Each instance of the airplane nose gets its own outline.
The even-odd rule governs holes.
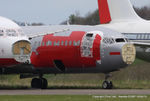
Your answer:
[[[122,47],[122,57],[124,62],[129,65],[133,63],[135,60],[136,54],[136,50],[134,45],[132,44],[128,44],[130,43],[126,44]]]
[[[16,61],[21,62],[21,63],[25,62],[30,59],[31,47],[31,45],[29,41],[25,40],[21,40],[16,42],[15,42],[12,47],[12,52]]]

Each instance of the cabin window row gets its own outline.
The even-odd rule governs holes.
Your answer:
[[[6,30],[0,29],[0,36],[5,36],[3,35],[10,36],[16,36],[20,35],[18,34],[23,35],[23,31],[20,29],[16,30],[12,29],[4,29]]]
[[[145,33],[141,34],[137,34],[133,33],[135,34],[131,33],[129,34],[124,34],[128,39],[137,40],[150,40],[150,33],[149,33],[143,34]]]
[[[80,45],[80,41],[53,41],[55,42],[51,41],[46,41],[48,42],[42,42],[42,46],[73,46],[71,45],[75,46],[79,46]],[[34,46],[38,46],[36,45],[41,46],[41,42],[36,42],[35,41]]]

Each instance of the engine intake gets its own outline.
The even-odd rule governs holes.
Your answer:
[[[135,60],[136,54],[136,50],[134,45],[132,44],[125,44],[122,49],[122,53],[123,61],[128,64],[132,64]]]
[[[30,42],[25,40],[20,40],[22,41],[17,41],[17,42],[13,44],[12,50],[13,56],[14,54],[14,59],[18,62],[24,63],[25,62],[29,60],[30,58],[31,50],[31,46]]]

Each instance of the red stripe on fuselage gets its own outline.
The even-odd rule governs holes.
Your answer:
[[[110,52],[110,55],[120,55],[122,53],[118,52]]]
[[[0,58],[0,67],[7,66],[12,66],[18,64],[19,64],[15,59],[5,58]]]

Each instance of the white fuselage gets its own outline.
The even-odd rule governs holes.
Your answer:
[[[142,20],[143,19],[139,20],[130,20],[132,21],[128,20],[130,21],[118,22],[114,22],[116,23],[110,22],[112,23],[97,25],[100,26],[106,27],[112,29],[113,29],[122,33],[150,33],[150,21]]]
[[[19,26],[14,22],[6,18],[2,17],[0,17],[0,67],[11,66],[16,64],[20,62],[25,62],[23,61],[27,59],[23,58],[28,55],[29,57],[29,54],[25,54],[25,55],[23,54],[26,48],[27,45],[29,49],[30,47],[29,48],[30,43],[28,37],[24,35],[23,34],[21,27]],[[22,50],[22,54],[21,52]],[[26,53],[28,53],[27,51]]]
[[[20,37],[16,36],[18,37],[6,36],[7,37],[3,36],[5,37],[0,37],[0,59],[3,58],[3,59],[6,58],[6,59],[9,58],[13,59],[14,57],[13,58],[12,48],[13,44],[18,41],[23,40],[27,40],[27,37]]]

